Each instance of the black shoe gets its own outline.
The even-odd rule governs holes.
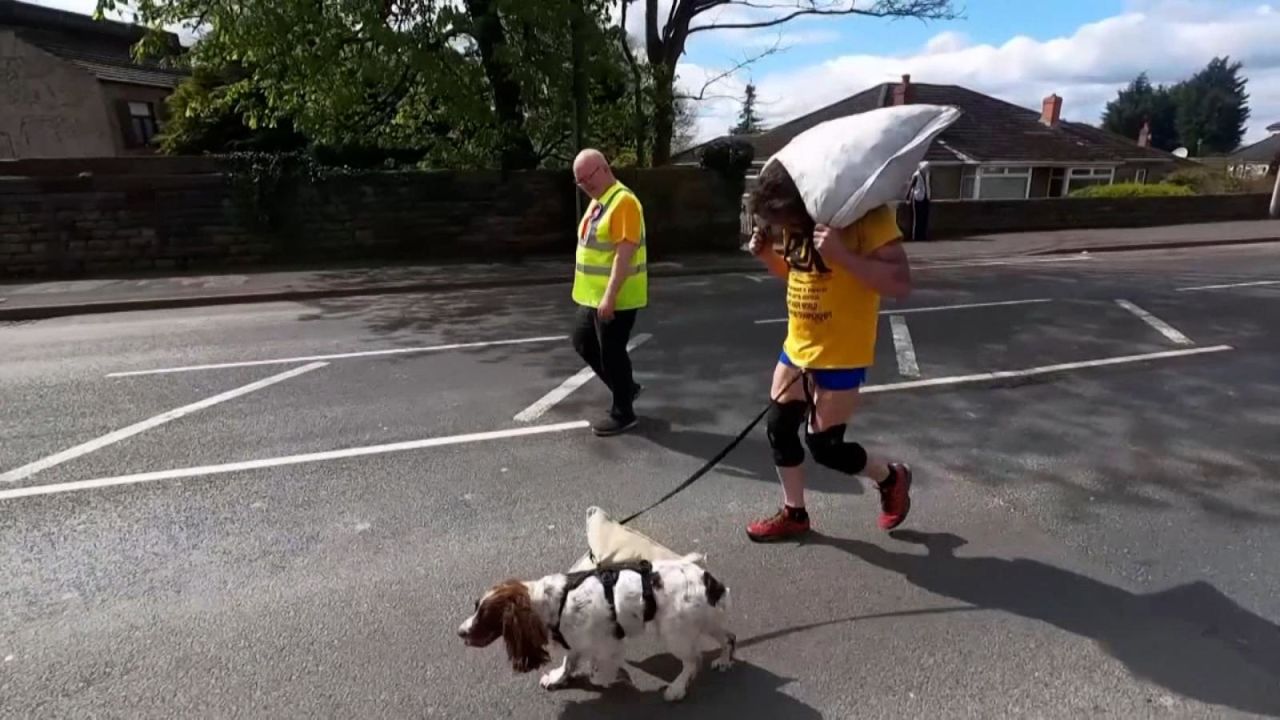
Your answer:
[[[638,420],[635,416],[625,419],[620,419],[610,415],[604,419],[592,424],[592,430],[595,435],[601,437],[606,437],[618,435],[626,432],[634,428],[638,424]]]

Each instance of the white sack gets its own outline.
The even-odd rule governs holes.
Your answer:
[[[816,223],[838,228],[847,227],[875,208],[902,198],[909,181],[934,139],[960,117],[962,110],[948,106],[909,104],[878,109],[822,123],[798,135],[768,161],[780,162],[793,179],[810,215]]]
[[[614,563],[645,560],[650,561],[678,559],[680,555],[639,532],[613,520],[600,507],[588,507],[586,524],[588,548],[595,557],[595,563],[586,553],[570,568],[570,572],[592,569],[599,563]]]

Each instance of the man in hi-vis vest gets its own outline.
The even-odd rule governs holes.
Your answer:
[[[573,164],[575,182],[592,200],[578,226],[575,273],[572,297],[579,306],[572,338],[575,349],[612,392],[613,400],[608,414],[591,425],[597,436],[617,435],[634,427],[638,422],[632,405],[641,388],[634,380],[627,346],[639,309],[647,306],[647,275],[644,220],[641,204],[632,191],[617,181],[605,157],[598,150],[586,149],[579,154]]]

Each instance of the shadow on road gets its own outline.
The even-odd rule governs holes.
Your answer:
[[[723,434],[683,427],[678,428],[665,418],[646,415],[637,433],[666,450],[690,457],[705,460],[712,458],[736,438],[736,434]],[[757,426],[714,470],[726,475],[774,483],[779,482],[771,462],[772,452],[762,429]],[[808,490],[859,495],[865,493],[864,480],[847,477],[810,463],[806,466]],[[752,416],[743,416],[743,425],[749,422]]]
[[[1188,506],[1213,519],[1253,525],[1280,525],[1280,491],[1270,479],[1280,475],[1280,451],[1273,439],[1280,430],[1280,385],[1273,368],[1272,329],[1265,312],[1240,312],[1234,301],[1201,299],[1179,312],[1198,316],[1178,323],[1201,344],[1228,339],[1241,350],[1218,355],[870,397],[850,425],[849,437],[885,454],[898,454],[922,467],[918,479],[962,479],[1002,494],[1002,500],[1018,508],[1034,502],[1027,490],[1049,489],[1056,511],[1071,522],[1087,522],[1110,510],[1158,511]],[[728,280],[703,286],[679,285],[660,291],[635,330],[655,336],[632,357],[647,389],[637,408],[654,427],[648,438],[662,448],[700,461],[714,454],[757,412],[764,399],[781,331],[778,326],[754,326],[749,317],[724,315],[726,309],[759,301],[758,285],[725,285]],[[1045,321],[982,329],[988,315],[960,315],[916,339],[927,375],[1001,370],[1166,348],[1159,337],[1108,300],[1149,280],[1149,272],[1088,280],[1058,271],[1019,271],[1008,295],[1069,297],[1088,288],[1094,312],[1061,316],[1066,300],[1025,312],[1044,313]],[[568,334],[574,309],[563,286],[328,299],[309,302],[315,320],[352,320],[366,325],[370,344],[414,346]],[[549,390],[582,367],[567,341],[460,350],[475,363],[512,364],[536,369]],[[726,460],[731,475],[775,483],[763,429],[758,429]],[[961,303],[985,298],[971,280],[934,276],[920,303]],[[863,493],[864,487],[809,463],[813,488],[831,492]],[[410,362],[418,356],[387,357],[379,362]],[[595,380],[576,397],[601,389]],[[1144,299],[1160,315],[1166,310]]]
[[[1274,716],[1280,713],[1280,627],[1243,608],[1208,583],[1196,582],[1145,596],[1033,560],[957,556],[954,551],[968,542],[956,535],[901,531],[892,533],[894,539],[926,547],[927,555],[899,553],[859,540],[817,536],[809,542],[835,547],[879,568],[897,573],[919,588],[984,609],[996,610],[1047,623],[1076,635],[1092,639],[1134,675],[1184,697],[1245,712]]]
[[[712,671],[704,662],[703,670],[691,684],[686,698],[675,705],[663,700],[661,690],[641,691],[623,682],[588,700],[565,704],[560,716],[564,720],[608,717],[614,720],[648,720],[656,716],[676,718],[708,718],[714,713],[737,718],[785,718],[789,720],[821,719],[821,712],[780,691],[791,680],[749,663],[739,660],[728,672]],[[662,654],[631,665],[662,680],[664,685],[678,675],[680,664],[673,656]]]

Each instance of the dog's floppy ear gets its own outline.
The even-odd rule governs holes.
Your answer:
[[[546,628],[541,619],[533,609],[531,599],[526,588],[522,586],[511,590],[507,599],[502,618],[502,633],[511,665],[516,672],[525,673],[536,669],[546,664],[551,659],[546,647],[549,642],[549,636]]]

